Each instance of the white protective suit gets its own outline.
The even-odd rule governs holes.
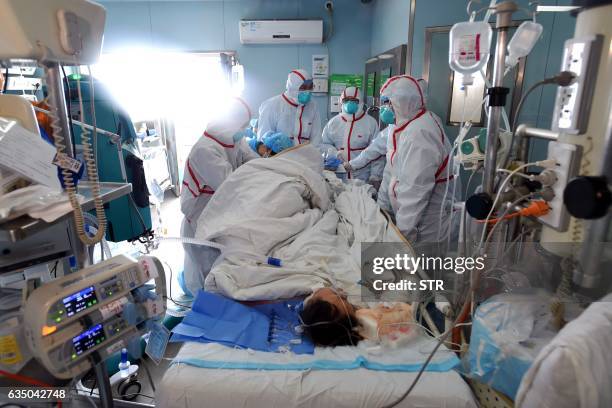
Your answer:
[[[181,208],[184,217],[181,229],[181,236],[189,238],[194,238],[199,217],[215,192],[229,175],[242,164],[249,160],[259,157],[249,146],[244,138],[234,144],[233,135],[247,126],[251,116],[250,108],[242,99],[234,98],[228,107],[227,115],[210,122],[202,136],[191,149],[186,163],[180,198]],[[188,244],[184,244],[185,256],[184,277],[187,288],[195,295],[199,289],[204,287],[204,280],[219,252],[212,248]]]
[[[443,206],[449,168],[452,164],[450,155],[451,147],[442,127],[435,115],[426,109],[423,92],[416,79],[406,75],[391,77],[381,88],[381,96],[388,96],[396,118],[395,127],[387,142],[387,162],[385,186],[388,190],[388,198],[396,219],[396,224],[400,230],[409,240],[419,243],[437,243],[447,236],[450,218],[451,185]],[[440,212],[443,208],[441,227],[440,229]],[[384,198],[380,205],[384,208]]]
[[[348,87],[341,93],[341,101],[350,96],[359,100],[359,106],[356,114],[351,114],[342,112],[331,119],[323,129],[321,151],[326,151],[339,152],[344,156],[345,160],[349,161],[358,155],[368,147],[375,138],[378,131],[378,125],[375,119],[365,112],[360,91],[355,87]],[[373,175],[372,181],[380,181],[384,164],[383,160],[373,160],[347,173],[347,178],[355,178],[368,182]],[[379,175],[378,179],[375,175]]]
[[[391,124],[378,133],[370,145],[356,157],[351,159],[349,163],[353,169],[360,169],[375,161],[379,161],[376,166],[372,166],[371,171],[370,180],[377,181],[384,180],[384,171],[386,167],[386,159],[388,135],[393,132],[394,126]],[[384,209],[391,212],[392,210],[387,193],[388,182],[386,183],[383,181],[378,192],[379,204]],[[417,80],[422,91],[427,104],[427,82],[422,78]]]
[[[320,143],[321,139],[321,119],[317,108],[313,100],[304,105],[299,104],[297,98],[300,86],[307,80],[313,80],[308,72],[302,69],[290,71],[286,84],[286,90],[283,94],[275,96],[263,102],[259,109],[258,132],[258,138],[260,141],[268,131],[281,132],[289,136],[296,146],[298,144],[310,143],[317,147]]]
[[[393,125],[386,126],[386,128],[379,132],[369,145],[356,157],[351,158],[349,162],[352,169],[358,170],[370,166],[370,179],[378,181],[382,179],[386,160],[387,141],[388,135],[393,127]]]

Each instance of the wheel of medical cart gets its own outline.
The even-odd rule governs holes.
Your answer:
[[[509,398],[503,394],[495,390],[487,385],[474,380],[468,380],[468,382],[479,402],[479,406],[486,408],[514,408],[514,402]]]

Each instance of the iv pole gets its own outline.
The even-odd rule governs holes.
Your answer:
[[[482,186],[483,192],[491,196],[494,194],[494,188],[497,165],[496,164],[499,141],[499,133],[502,111],[505,105],[506,97],[509,92],[508,88],[503,87],[503,83],[506,53],[506,49],[508,41],[508,30],[512,22],[512,14],[518,10],[518,6],[512,1],[496,4],[495,8],[497,37],[496,41],[495,56],[492,87],[488,89],[489,101],[489,111],[487,125],[487,133],[483,182]]]

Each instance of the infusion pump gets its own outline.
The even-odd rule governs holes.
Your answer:
[[[25,331],[28,344],[33,354],[50,373],[59,378],[71,378],[88,370],[94,365],[121,350],[132,339],[148,331],[148,321],[164,316],[165,310],[165,275],[161,264],[155,257],[142,257],[137,260],[121,255],[65,276],[34,290],[27,299],[24,310]],[[156,286],[153,292],[152,285],[143,286],[154,281]]]

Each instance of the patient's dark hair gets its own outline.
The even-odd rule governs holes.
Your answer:
[[[333,305],[323,300],[313,299],[305,305],[301,313],[301,318],[304,325],[305,332],[312,340],[316,345],[327,346],[337,346],[356,345],[362,338],[354,329],[357,325],[357,320],[355,315],[347,315],[339,310]]]

